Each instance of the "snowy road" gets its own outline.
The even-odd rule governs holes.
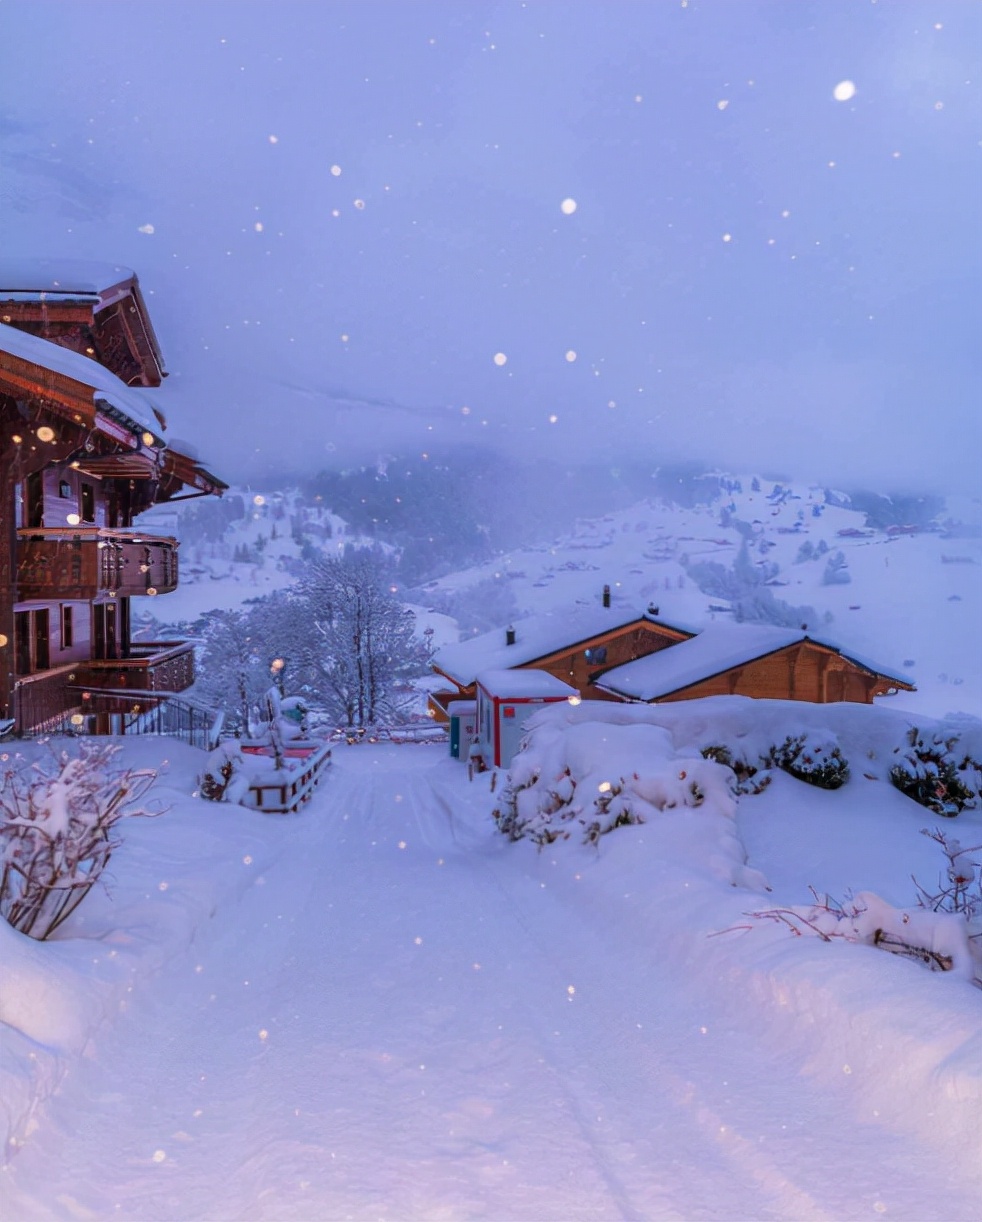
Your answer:
[[[571,866],[490,837],[478,817],[479,794],[449,771],[441,748],[381,747],[340,750],[328,781],[302,817],[282,822],[285,852],[272,868],[137,1000],[46,1109],[44,1123],[10,1165],[8,1218],[251,1219],[837,1219],[875,1217],[968,1219],[970,1203],[956,1184],[939,1179],[936,1155],[878,1125],[846,1123],[847,1100],[810,1078],[790,1052],[762,1047],[758,1031],[733,1015],[724,980],[714,992],[684,980],[627,918],[631,908],[589,905]]]

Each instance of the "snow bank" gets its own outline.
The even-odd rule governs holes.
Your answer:
[[[976,1156],[982,1106],[982,1016],[971,980],[979,962],[969,948],[970,925],[963,916],[923,909],[911,873],[930,891],[933,877],[967,879],[972,857],[951,844],[951,865],[920,831],[938,819],[888,783],[895,747],[910,727],[908,718],[880,708],[848,705],[818,706],[717,697],[701,701],[646,707],[586,702],[536,713],[494,810],[501,831],[534,842],[544,866],[573,860],[577,887],[568,900],[592,922],[603,921],[619,944],[638,942],[708,995],[721,986],[734,1001],[734,1020],[766,1032],[775,1049],[792,1050],[812,1075],[831,1083],[844,1074],[855,1078],[855,1121],[886,1115],[901,1129],[938,1143],[954,1142],[965,1166]],[[789,734],[837,741],[856,764],[852,777],[832,792],[780,775],[762,796],[733,797],[731,771],[700,756],[703,746],[723,743],[748,757],[760,757]],[[982,845],[982,814],[966,810],[956,826],[965,844]],[[831,879],[843,903],[817,902],[808,885],[829,886]],[[853,838],[864,847],[857,864],[849,850]],[[899,943],[926,951],[901,958]],[[977,730],[974,720],[962,724],[970,737]],[[555,870],[541,873],[554,886]],[[927,972],[923,963],[950,970]]]
[[[183,744],[167,742],[171,762],[152,793],[169,809],[160,818],[125,823],[101,886],[97,886],[51,940],[39,943],[0,922],[0,1129],[4,1150],[9,1156],[30,1132],[37,1107],[54,1091],[76,1057],[83,1053],[90,1040],[126,1007],[128,995],[193,942],[216,913],[254,885],[278,853],[275,823],[240,807],[230,808],[191,797],[201,754]],[[122,763],[135,767],[160,766],[161,740],[123,740]],[[18,748],[28,759],[43,752],[41,744],[25,743]]]

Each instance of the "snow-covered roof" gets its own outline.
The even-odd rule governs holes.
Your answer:
[[[125,422],[139,432],[148,431],[153,435],[158,445],[163,444],[161,425],[154,412],[154,403],[144,391],[127,386],[123,381],[97,361],[48,340],[40,338],[11,326],[0,323],[0,350],[28,362],[51,370],[92,389],[94,404],[105,404],[111,415],[121,416]]]
[[[514,644],[507,644],[507,629],[500,628],[458,644],[444,646],[433,656],[432,665],[462,686],[470,685],[482,670],[519,667],[603,634],[644,620],[680,632],[695,632],[695,629],[661,620],[653,612],[644,614],[622,608],[597,606],[569,611],[556,611],[517,620],[513,624]]]
[[[118,284],[134,278],[135,274],[131,268],[119,264],[75,259],[27,258],[1,258],[0,263],[0,296],[30,297],[43,293],[53,295],[98,295]]]
[[[759,624],[713,624],[691,639],[607,671],[597,683],[598,687],[624,696],[650,701],[680,690],[736,667],[806,640],[838,653],[873,674],[893,679],[889,672],[872,663],[864,661],[832,644],[810,636],[806,631]],[[897,680],[908,687],[909,680]]]
[[[507,700],[559,698],[567,698],[578,695],[575,688],[547,672],[535,670],[490,669],[481,672],[477,677],[477,683],[489,695]]]

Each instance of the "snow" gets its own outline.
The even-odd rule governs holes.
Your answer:
[[[541,848],[497,834],[490,813],[502,796],[435,746],[338,746],[328,779],[300,816],[274,817],[190,797],[202,754],[174,743],[159,793],[170,812],[129,825],[111,864],[111,892],[93,891],[52,943],[39,944],[0,928],[5,983],[3,1096],[9,1136],[4,1203],[18,1219],[121,1216],[136,1219],[342,1218],[865,1218],[876,1212],[911,1221],[973,1217],[978,1198],[982,1047],[979,993],[965,981],[849,940],[798,937],[747,912],[810,902],[809,885],[838,896],[865,887],[893,907],[915,904],[911,875],[929,885],[946,861],[920,831],[933,817],[881,779],[906,718],[890,709],[718,699],[665,706],[557,705],[533,719],[582,775],[634,774],[651,816],[584,845],[576,837]],[[695,757],[705,736],[739,739],[750,749],[800,725],[839,739],[863,765],[841,791],[819,791],[780,773],[764,793],[734,802],[717,789],[698,806],[671,802],[669,782],[689,759],[721,777],[725,770]],[[122,745],[130,767],[160,761],[161,743],[147,738]],[[960,815],[956,830],[966,846],[982,841],[979,811]],[[534,744],[521,767],[546,761]]]
[[[132,269],[118,264],[78,259],[22,258],[3,257],[0,261],[0,295],[7,297],[56,296],[98,295],[136,276]]]
[[[577,696],[576,689],[549,673],[532,669],[515,671],[506,669],[492,669],[479,672],[476,679],[477,685],[490,695],[498,698],[515,700]]]
[[[24,360],[59,373],[93,389],[93,402],[97,405],[104,403],[120,412],[137,432],[149,431],[154,437],[157,444],[162,444],[161,425],[154,412],[154,401],[144,392],[130,387],[114,374],[96,361],[53,342],[35,336],[5,324],[0,324],[0,350]]]

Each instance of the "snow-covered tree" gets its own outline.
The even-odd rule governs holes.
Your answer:
[[[373,725],[400,712],[396,689],[399,678],[422,672],[425,665],[425,649],[415,635],[415,616],[400,603],[390,588],[389,564],[381,552],[363,550],[313,563],[301,584],[300,602],[306,609],[311,627],[311,664],[308,682],[321,702],[345,725]]]

